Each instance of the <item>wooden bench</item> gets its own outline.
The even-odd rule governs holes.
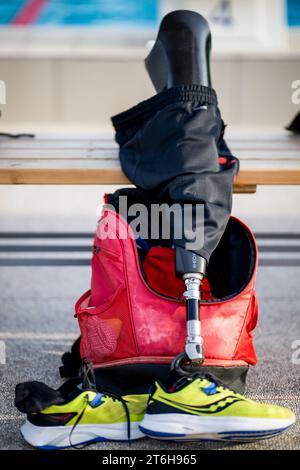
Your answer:
[[[0,137],[0,184],[67,185],[120,185],[129,184],[128,180],[121,170],[118,158],[118,148],[111,135],[98,134],[82,135],[37,134],[34,138],[24,137],[16,139],[5,137]],[[234,192],[239,193],[255,193],[258,185],[300,185],[300,136],[294,136],[287,131],[277,132],[270,132],[228,133],[227,141],[232,151],[240,160],[240,171],[234,186]]]

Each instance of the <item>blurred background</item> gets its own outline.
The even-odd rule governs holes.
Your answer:
[[[160,19],[167,12],[176,9],[192,9],[201,13],[209,20],[213,35],[212,70],[213,86],[217,91],[222,112],[229,132],[241,129],[256,130],[283,129],[300,109],[291,101],[293,81],[300,79],[300,0],[51,0],[0,0],[0,79],[6,83],[6,104],[0,104],[1,113],[0,126],[2,132],[113,133],[109,117],[155,94],[142,62],[149,50],[149,42],[155,38]],[[93,230],[97,219],[96,208],[102,196],[102,187],[33,187],[1,186],[0,191],[0,222],[3,230],[17,230],[20,225],[38,230],[61,229]],[[300,213],[298,201],[300,193],[297,187],[259,188],[256,196],[234,195],[234,211],[260,231],[270,226],[277,230],[297,230]]]
[[[291,82],[299,77],[300,60],[300,0],[77,0],[0,0],[0,78],[7,83],[7,105],[3,110],[1,125],[9,128],[13,126],[35,131],[39,128],[61,130],[77,128],[90,130],[110,127],[110,116],[153,94],[153,89],[144,69],[143,60],[147,54],[146,43],[155,38],[160,19],[168,11],[183,8],[199,11],[209,20],[213,34],[212,73],[214,86],[218,92],[222,110],[227,123],[236,126],[284,126],[295,112],[291,99]]]

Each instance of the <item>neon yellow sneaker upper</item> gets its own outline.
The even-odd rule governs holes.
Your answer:
[[[80,424],[109,424],[126,422],[127,418],[125,408],[121,401],[110,396],[92,391],[84,391],[68,403],[60,405],[52,405],[38,413],[33,413],[33,415],[39,414],[42,419],[43,414],[46,419],[54,415],[57,416],[59,415],[67,417],[69,414],[69,419],[61,422],[62,426],[64,424],[72,426],[76,421],[80,413],[84,412],[80,420]],[[148,398],[147,394],[143,395],[128,395],[123,397],[127,405],[131,421],[141,421],[144,415]]]
[[[149,412],[154,413],[167,412],[171,413],[182,412],[193,415],[219,417],[217,416],[263,418],[290,419],[294,419],[294,413],[290,410],[281,406],[258,403],[211,381],[207,379],[198,378],[194,379],[185,379],[183,387],[171,392],[166,390],[158,383],[156,383],[156,389],[149,401],[148,406]]]

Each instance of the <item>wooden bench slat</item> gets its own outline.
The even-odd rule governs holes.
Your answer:
[[[95,158],[92,157],[88,158],[43,158],[45,159],[33,158],[7,159],[0,159],[0,171],[17,168],[21,170],[40,169],[67,170],[72,168],[82,170],[95,170],[99,169],[116,170],[120,171],[120,164],[118,158]],[[240,173],[249,170],[254,170],[257,172],[262,172],[272,170],[280,172],[291,171],[300,172],[300,159],[280,160],[245,159],[240,161]]]
[[[75,135],[55,136],[57,135],[45,136],[38,134],[33,138],[24,138],[14,139],[0,136],[0,148],[51,148],[86,148],[90,147],[113,148],[117,148],[117,145],[112,134],[95,134],[93,137],[89,136],[83,136],[79,137]],[[286,148],[299,148],[300,142],[300,136],[288,133],[277,134],[282,137],[272,137],[267,138],[264,134],[258,134],[255,136],[228,134],[226,134],[226,139],[231,146],[236,149],[255,148],[263,149]]]
[[[282,170],[276,170],[271,168],[269,169],[253,169],[241,170],[236,180],[237,183],[241,185],[300,185],[300,169],[289,168]]]
[[[226,139],[233,141],[267,141],[265,140],[274,141],[288,141],[300,139],[299,136],[283,129],[273,130],[245,130],[228,127],[225,134]],[[60,141],[64,142],[68,140],[73,142],[75,141],[98,140],[104,141],[108,140],[110,141],[114,140],[114,133],[111,131],[85,132],[80,133],[72,132],[67,132],[63,133],[59,132],[39,132],[35,134],[34,140],[47,141]],[[13,139],[6,137],[0,135],[0,141],[12,141],[16,142],[21,140],[30,142],[34,139],[30,137],[26,137],[19,139]]]
[[[118,160],[118,149],[55,149],[51,148],[45,149],[39,149],[35,148],[31,149],[6,149],[0,148],[0,161],[5,160],[23,160],[27,159],[34,160],[57,159],[61,160],[72,159],[80,159],[87,160],[91,159],[108,160]],[[232,152],[242,161],[252,160],[255,161],[292,161],[290,160],[300,161],[300,148],[293,150],[245,150],[237,152]]]
[[[0,184],[34,184],[67,185],[98,185],[103,184],[112,185],[131,184],[120,169],[115,169],[99,168],[99,165],[97,168],[89,169],[76,168],[62,169],[48,169],[50,168],[40,169],[33,168],[27,169],[13,168],[9,169],[5,168],[0,170]]]
[[[117,158],[111,159],[74,159],[68,158],[70,159],[17,159],[19,160],[14,159],[8,160],[0,159],[0,172],[3,169],[8,169],[19,168],[20,170],[31,169],[54,169],[59,170],[78,169],[83,171],[87,169],[91,170],[104,169],[120,170],[120,164]]]
[[[0,151],[2,155],[8,151],[24,152],[22,151],[37,150],[43,151],[52,150],[62,152],[66,150],[71,150],[75,151],[82,150],[118,150],[118,145],[111,140],[105,142],[100,140],[91,142],[87,141],[74,142],[68,141],[63,142],[47,141],[28,141],[27,143],[23,141],[11,141],[5,142],[0,140]],[[275,150],[277,151],[281,150],[286,151],[299,151],[300,142],[294,141],[281,142],[275,143],[277,142],[243,141],[239,142],[228,140],[227,142],[231,149],[235,151],[248,152],[252,150],[256,151],[260,151],[264,150],[269,151]]]
[[[32,159],[40,160],[57,158],[58,159],[64,160],[68,158],[71,159],[75,158],[84,159],[94,158],[103,159],[111,159],[118,160],[118,149],[103,150],[99,150],[95,151],[87,149],[66,149],[62,150],[48,149],[44,150],[38,149],[27,149],[19,151],[13,150],[9,150],[5,151],[1,149],[0,152],[0,160],[15,159],[15,160]]]
[[[33,138],[25,137],[14,139],[7,137],[0,136],[0,145],[5,144],[14,146],[35,144],[43,146],[58,146],[75,145],[76,147],[79,145],[84,145],[88,142],[94,145],[112,145],[117,146],[113,133],[102,133],[86,133],[82,134],[74,133],[64,134],[50,133],[46,134],[38,133]],[[299,145],[300,136],[286,131],[270,132],[266,131],[250,132],[232,131],[228,130],[225,135],[226,140],[232,145],[243,145],[248,143],[252,145],[258,143],[262,146],[267,145]]]
[[[20,159],[33,158],[40,159],[55,158],[64,159],[83,158],[87,159],[92,158],[118,158],[118,147],[111,134],[104,134],[104,135],[82,136],[84,137],[72,136],[43,136],[37,135],[34,139],[24,138],[20,139],[0,138],[0,159]],[[256,134],[250,138],[248,134],[242,135],[229,135],[228,139],[228,143],[234,154],[241,160],[255,160],[259,159],[266,160],[283,160],[300,159],[300,137],[283,132],[282,134],[275,134],[277,138],[272,133],[268,139],[262,134]]]
[[[13,168],[9,169],[5,168],[0,170],[0,184],[75,184],[106,184],[110,185],[131,184],[120,169],[97,168],[89,169],[72,168],[68,169],[61,169]],[[254,170],[245,170],[240,172],[236,180],[236,190],[243,186],[249,186],[254,187],[258,185],[300,185],[300,168],[296,171],[293,169],[282,171],[272,170],[260,171]]]
[[[112,134],[107,133],[102,135],[96,134],[75,135],[45,134],[39,134],[33,139],[26,138],[14,139],[0,137],[0,184],[98,184],[119,185],[130,184],[120,168],[117,145],[114,141]],[[287,132],[276,133],[272,132],[260,133],[239,133],[229,132],[227,138],[230,147],[240,160],[240,172],[234,186],[234,192],[254,193],[257,185],[279,185],[300,184],[300,138]]]
[[[2,155],[7,151],[12,151],[21,152],[31,150],[38,150],[42,151],[53,150],[62,152],[66,150],[72,150],[76,151],[81,150],[91,150],[95,149],[106,150],[118,150],[118,145],[111,140],[107,141],[98,140],[94,141],[83,140],[79,142],[66,141],[62,142],[50,141],[44,141],[32,140],[27,142],[23,141],[11,141],[5,142],[0,140],[0,151]]]

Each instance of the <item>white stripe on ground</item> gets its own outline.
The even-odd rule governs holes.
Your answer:
[[[5,340],[15,340],[13,339],[27,340],[74,340],[76,339],[78,335],[74,334],[62,333],[44,333],[36,332],[38,333],[32,332],[0,332],[0,339]]]
[[[9,259],[27,259],[27,258],[31,259],[35,258],[40,259],[50,259],[54,258],[65,259],[91,259],[91,253],[89,252],[44,252],[38,251],[36,252],[0,252],[0,261],[2,258]]]

